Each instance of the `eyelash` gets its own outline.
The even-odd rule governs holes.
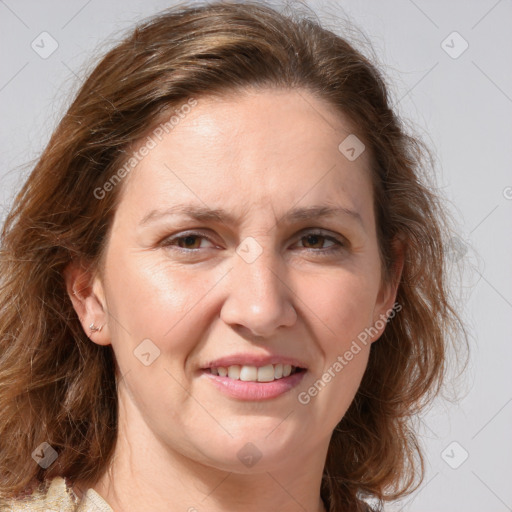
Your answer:
[[[346,244],[334,237],[326,234],[320,230],[311,230],[313,231],[308,231],[299,238],[302,239],[312,235],[321,237],[326,240],[334,242],[334,245],[326,249],[317,249],[305,248],[308,252],[312,252],[321,256],[327,256],[337,252],[340,252],[346,248]],[[199,238],[203,238],[213,243],[213,242],[209,237],[202,233],[196,232],[187,232],[179,236],[165,238],[161,244],[162,246],[173,250],[177,250],[184,253],[192,253],[198,251],[200,248],[189,249],[176,246],[176,242],[190,237]]]

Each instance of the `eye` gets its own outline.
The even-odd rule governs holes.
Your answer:
[[[183,235],[165,239],[161,245],[165,247],[171,247],[177,246],[178,250],[189,251],[194,251],[201,248],[201,241],[198,246],[198,240],[202,239],[205,240],[210,240],[203,234],[194,232],[184,233]]]
[[[316,253],[319,255],[325,255],[341,251],[346,249],[346,244],[342,241],[335,237],[318,230],[314,230],[306,232],[299,237],[299,242],[302,242],[303,248],[312,253]],[[179,236],[169,237],[163,240],[159,245],[171,249],[175,249],[182,252],[197,253],[198,249],[204,249],[209,248],[202,243],[204,241],[214,244],[204,233],[196,232],[186,232]],[[326,248],[322,247],[328,241],[331,245]],[[318,247],[306,247],[306,245],[316,246]]]
[[[321,246],[327,241],[333,244],[326,248],[319,247],[315,247],[311,248],[305,247],[309,251],[320,253],[327,254],[340,251],[344,249],[345,245],[342,241],[335,237],[326,234],[322,231],[315,230],[308,232],[300,237],[300,241],[306,245],[318,246],[319,245]]]

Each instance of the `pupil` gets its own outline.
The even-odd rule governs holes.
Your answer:
[[[318,240],[320,237],[321,239],[321,235],[308,235],[307,238],[308,242],[306,243],[314,245],[319,243]],[[311,241],[312,240],[314,241]]]
[[[192,245],[195,243],[193,243],[196,238],[195,236],[188,236],[183,240],[185,241],[185,245]]]

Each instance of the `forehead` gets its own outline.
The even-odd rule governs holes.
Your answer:
[[[348,208],[364,210],[371,194],[370,163],[369,152],[365,151],[354,161],[349,160],[338,146],[352,134],[352,128],[348,120],[323,101],[305,90],[268,89],[218,97],[200,97],[194,106],[174,117],[174,125],[162,130],[162,123],[149,132],[152,147],[136,166],[126,182],[126,200],[131,202],[132,210],[145,209],[149,205],[170,206],[174,203],[191,200],[204,206],[220,202],[225,209],[249,208],[252,204],[256,209],[272,204],[277,214],[282,206],[292,206],[299,201],[317,203],[322,200]],[[169,112],[164,122],[180,111]]]

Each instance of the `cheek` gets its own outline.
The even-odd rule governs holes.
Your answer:
[[[125,258],[119,258],[115,265],[111,265],[108,277],[110,293],[108,298],[109,308],[113,318],[112,344],[117,355],[122,356],[121,351],[132,357],[133,350],[145,339],[150,339],[160,350],[162,354],[173,352],[173,361],[180,362],[180,353],[186,354],[192,348],[194,341],[193,331],[197,329],[199,317],[203,323],[206,316],[205,308],[208,291],[215,285],[215,279],[210,274],[205,272],[193,274],[189,271],[183,271],[161,263],[154,263],[146,256],[138,258],[128,254]],[[132,362],[128,356],[125,361],[129,366]]]
[[[349,272],[344,270],[337,273],[332,273],[321,280],[315,280],[316,285],[312,287],[312,282],[302,282],[301,297],[307,306],[307,317],[318,317],[321,321],[321,329],[326,332],[318,338],[327,341],[327,349],[340,351],[370,325],[373,315],[377,290],[375,283],[369,272]]]

